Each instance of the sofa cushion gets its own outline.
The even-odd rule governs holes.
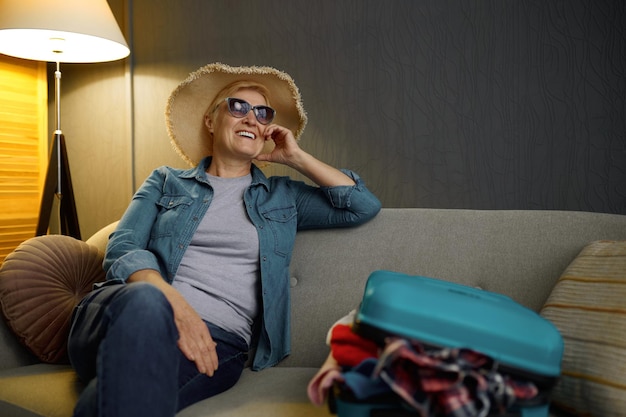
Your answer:
[[[542,315],[553,322],[562,333],[565,345],[561,379],[555,389],[553,396],[554,405],[577,415],[594,416],[622,415],[626,407],[626,374],[624,366],[626,360],[626,241],[596,241],[586,246],[563,273],[541,311]]]
[[[83,385],[78,379],[77,375],[69,365],[43,364],[38,364],[0,371],[0,416],[32,416],[67,417],[71,416]]]
[[[105,279],[102,267],[103,254],[93,247],[81,241],[68,236],[57,235],[35,237],[26,241],[7,257],[0,268],[0,301],[3,314],[8,324],[20,341],[34,353],[41,361],[52,363],[67,361],[67,338],[73,308],[84,295],[91,290],[93,283]]]
[[[278,367],[256,372],[245,369],[240,380],[234,387],[219,395],[199,402],[179,412],[176,417],[231,417],[235,416],[256,417],[278,416],[285,417],[332,417],[327,406],[314,406],[309,402],[306,392],[307,382],[316,374],[317,368],[298,368]],[[66,417],[71,416],[74,406],[83,387],[74,371],[67,365],[38,364],[8,370],[0,371],[0,416],[37,416]]]
[[[327,406],[314,406],[307,398],[307,384],[317,372],[318,368],[296,367],[275,367],[256,372],[249,368],[245,369],[240,379],[234,387],[221,394],[199,402],[179,412],[176,417],[204,417],[208,415],[212,417],[231,417],[235,416],[256,417],[278,416],[285,417],[328,417],[332,416]]]

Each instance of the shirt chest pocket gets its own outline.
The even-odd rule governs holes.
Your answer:
[[[274,243],[274,249],[276,253],[282,256],[290,256],[294,244],[297,227],[297,211],[294,205],[293,207],[277,208],[265,211],[262,214],[268,225],[271,232]]]
[[[167,236],[171,236],[174,231],[178,228],[182,228],[189,216],[190,208],[193,202],[193,198],[186,196],[164,195],[157,203],[159,210],[155,223],[152,230],[152,238]]]

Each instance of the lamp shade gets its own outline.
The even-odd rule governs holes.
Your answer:
[[[0,53],[21,58],[43,61],[81,63],[111,61],[121,59],[129,55],[130,51],[126,42],[106,0],[0,0]]]

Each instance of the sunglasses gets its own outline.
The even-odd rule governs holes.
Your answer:
[[[225,99],[228,106],[228,110],[231,115],[237,118],[243,118],[252,110],[258,122],[265,125],[271,123],[275,116],[276,112],[273,108],[263,105],[252,106],[252,105],[244,100],[236,98],[229,97]]]

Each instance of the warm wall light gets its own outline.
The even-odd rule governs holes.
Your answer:
[[[64,137],[61,130],[60,105],[60,63],[84,63],[112,61],[124,58],[129,55],[130,50],[106,0],[0,0],[0,53],[26,59],[54,62],[58,63],[55,75],[55,128],[51,154],[42,198],[37,235],[45,234],[48,228],[54,195],[60,199],[59,218],[61,233],[81,239],[72,187]]]

